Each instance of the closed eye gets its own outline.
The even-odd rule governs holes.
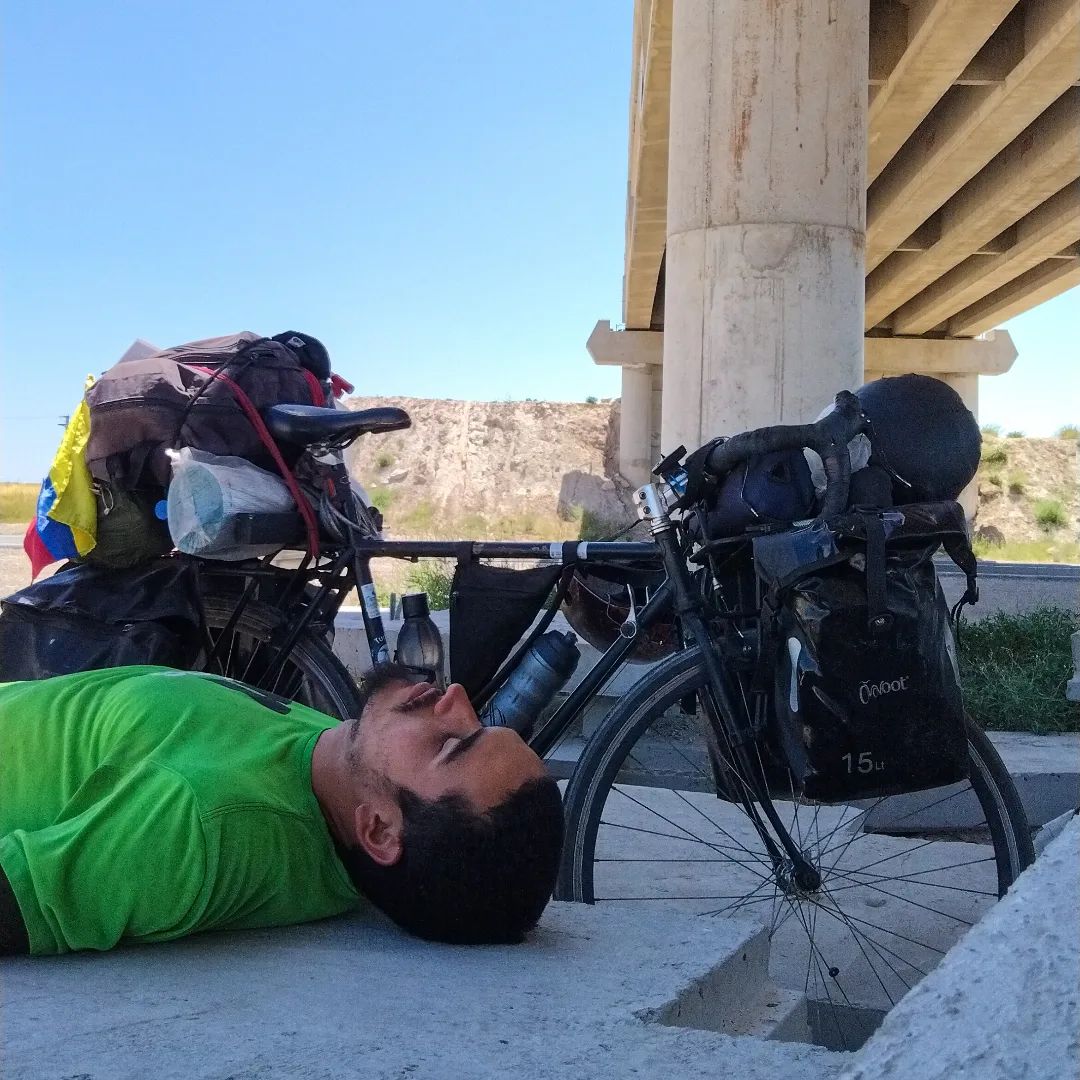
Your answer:
[[[443,758],[443,764],[447,764],[455,760],[470,750],[484,733],[485,728],[479,728],[463,739],[459,741],[447,752]]]

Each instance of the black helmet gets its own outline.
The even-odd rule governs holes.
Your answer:
[[[855,391],[863,410],[873,424],[873,455],[871,462],[885,465],[902,483],[895,484],[894,498],[897,503],[924,501],[955,500],[976,474],[980,457],[981,437],[976,419],[953,388],[936,378],[915,374],[874,380]]]
[[[640,612],[652,591],[663,583],[665,575],[661,570],[644,570],[606,566],[601,571],[579,568],[575,571],[563,603],[563,612],[573,631],[602,653],[619,637],[620,629],[630,613],[630,596],[632,592],[635,611]],[[629,656],[630,661],[645,663],[660,659],[675,651],[680,644],[672,607],[664,616],[644,633]]]
[[[322,382],[331,377],[331,364],[327,349],[320,340],[310,335],[295,331],[287,331],[273,336],[272,340],[285,345],[295,353],[302,366],[311,372]]]

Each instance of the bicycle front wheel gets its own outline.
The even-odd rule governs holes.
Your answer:
[[[889,1009],[1004,892],[1033,858],[1030,832],[1014,786],[992,745],[969,720],[970,780],[945,788],[848,805],[814,804],[799,798],[794,785],[772,800],[788,831],[821,874],[821,886],[811,891],[799,887],[787,866],[775,866],[744,807],[716,794],[707,721],[696,696],[708,682],[698,649],[691,649],[663,661],[619,702],[588,742],[565,794],[567,834],[557,896],[566,900],[624,905],[664,903],[708,917],[733,914],[757,916],[771,940],[770,973],[775,982],[808,995],[813,1023],[829,1046],[852,1048],[852,1032]]]
[[[255,602],[246,605],[225,641],[219,639],[231,620],[236,598],[207,596],[202,599],[208,629],[216,649],[216,660],[207,669],[285,697],[342,720],[357,717],[361,711],[358,690],[347,670],[322,637],[306,632],[301,634],[286,657],[282,658],[274,642],[282,640],[287,630],[284,616],[274,608]]]

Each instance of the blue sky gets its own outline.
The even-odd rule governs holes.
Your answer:
[[[41,1],[7,7],[3,47],[3,181],[0,480],[35,480],[46,470],[60,432],[56,421],[78,401],[84,375],[110,365],[136,336],[165,344],[246,328],[270,334],[289,327],[315,333],[327,343],[339,369],[364,393],[490,399],[534,397],[573,400],[619,393],[618,372],[591,364],[583,344],[597,318],[620,318],[631,19],[631,0],[533,3],[310,3]],[[983,419],[1039,434],[1080,418],[1080,368],[1065,355],[1074,349],[1080,302],[1074,293],[1014,322],[1021,356],[1012,374],[983,382]]]

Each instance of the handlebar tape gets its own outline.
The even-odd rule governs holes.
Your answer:
[[[710,444],[697,454],[702,455],[695,464],[703,473],[718,479],[746,461],[768,453],[797,449],[812,449],[821,456],[826,478],[826,489],[821,514],[825,518],[840,512],[846,506],[850,477],[850,461],[847,445],[854,436],[869,429],[869,423],[863,414],[858,399],[849,390],[836,394],[834,410],[815,423],[799,425],[778,425],[756,429]],[[690,460],[686,465],[690,473]]]

